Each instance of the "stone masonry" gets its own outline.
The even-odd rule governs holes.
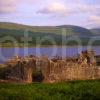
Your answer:
[[[36,72],[41,71],[42,74],[44,78],[43,79],[41,82],[44,82],[51,83],[64,81],[77,80],[85,80],[100,79],[100,69],[98,66],[97,68],[95,54],[92,50],[90,51],[82,51],[79,57],[77,58],[67,58],[61,59],[60,57],[56,57],[52,59],[50,59],[47,57],[39,57],[41,58],[31,55],[27,57],[21,58],[23,57],[18,57],[18,56],[11,59],[5,63],[8,68],[9,66],[9,70],[6,74],[6,79],[13,82],[26,83],[30,83],[34,82],[34,81],[32,77],[33,72]]]

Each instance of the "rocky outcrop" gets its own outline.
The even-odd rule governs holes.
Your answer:
[[[51,83],[63,81],[76,80],[87,80],[96,79],[100,79],[100,68],[96,66],[96,62],[95,53],[92,51],[84,51],[80,54],[79,58],[69,58],[61,59],[60,57],[56,57],[52,59],[48,59],[48,57],[43,57],[39,58],[35,56],[24,57],[24,58],[19,57],[15,57],[15,58],[10,60],[7,62],[6,63],[7,69],[9,66],[9,72],[8,70],[6,74],[6,79],[9,80],[21,83],[31,83],[35,81],[33,77],[34,77],[33,74],[35,71],[35,78],[37,78],[37,82],[39,80],[40,82],[40,75],[42,76],[41,78],[41,82],[46,82]],[[40,73],[41,71],[41,75]]]

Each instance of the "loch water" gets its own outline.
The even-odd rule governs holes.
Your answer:
[[[0,48],[0,63],[3,63],[9,59],[17,55],[22,57],[25,56],[31,55],[40,56],[47,56],[51,58],[55,56],[68,57],[73,57],[78,55],[78,53],[79,55],[81,51],[90,49],[94,50],[96,55],[100,55],[100,46],[96,46],[92,47],[82,46],[77,47],[73,46],[75,47],[38,47],[34,48],[36,47],[22,48],[17,48],[19,47],[13,48],[15,47],[11,48]]]

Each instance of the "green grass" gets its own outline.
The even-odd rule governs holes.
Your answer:
[[[66,82],[51,84],[36,83],[30,84],[7,84],[1,83],[0,86],[0,100],[100,100],[100,81],[98,80],[94,80],[96,81],[80,81]]]

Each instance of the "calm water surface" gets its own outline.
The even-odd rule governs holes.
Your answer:
[[[18,55],[24,57],[22,56],[32,55],[41,56],[46,55],[50,57],[58,56],[69,57],[77,56],[82,50],[84,50],[88,49],[88,48],[84,46],[85,47],[62,47],[64,48],[60,47],[55,48],[57,47],[44,47],[38,48],[40,47],[34,48],[0,48],[0,63],[3,63],[4,62],[8,59],[14,56]],[[95,51],[96,55],[100,55],[100,46],[98,47],[93,47],[91,48]]]

